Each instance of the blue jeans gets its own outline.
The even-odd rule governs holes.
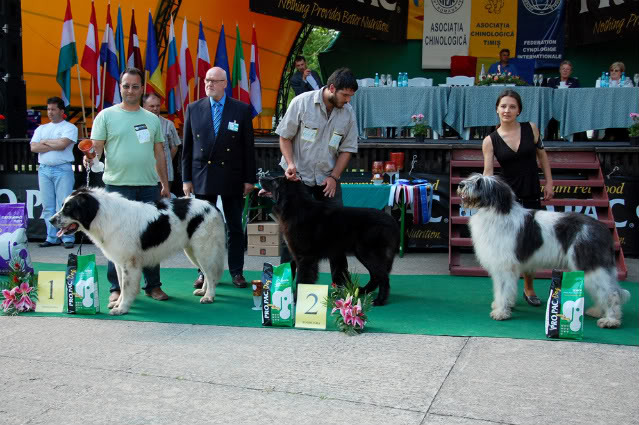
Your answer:
[[[142,202],[153,202],[160,199],[160,190],[158,186],[127,186],[105,185],[106,192],[115,192],[120,194],[127,199]],[[145,282],[143,289],[147,292],[156,287],[161,287],[160,276],[160,265],[143,268],[143,274]],[[110,292],[120,291],[116,268],[110,260],[107,266],[107,278],[111,285]]]
[[[47,241],[56,244],[61,242],[56,234],[58,230],[48,221],[56,212],[60,210],[66,197],[72,193],[75,181],[74,173],[70,163],[66,163],[55,166],[40,164],[38,172],[39,188],[43,206],[43,210],[42,217],[45,221],[47,232]],[[75,242],[75,235],[62,235],[62,242]]]

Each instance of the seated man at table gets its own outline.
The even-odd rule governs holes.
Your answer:
[[[491,74],[503,74],[509,72],[513,75],[519,75],[517,68],[512,64],[509,63],[510,55],[510,49],[505,48],[500,51],[500,61],[495,63],[490,66],[488,73]]]

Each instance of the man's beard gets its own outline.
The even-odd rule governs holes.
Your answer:
[[[335,94],[330,94],[328,99],[331,104],[335,107],[340,109],[343,108],[344,104],[344,103],[341,105],[338,104],[338,101]]]

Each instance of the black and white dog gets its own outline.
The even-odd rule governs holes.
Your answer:
[[[610,231],[603,224],[592,218],[581,214],[530,210],[524,208],[518,203],[510,186],[498,177],[473,174],[458,185],[457,193],[461,197],[464,208],[475,208],[479,210],[471,216],[469,223],[476,257],[492,278],[494,298],[490,315],[494,320],[504,320],[511,317],[511,309],[515,304],[518,279],[523,272],[532,273],[537,269],[544,268],[563,269],[573,271],[582,269],[585,273],[585,287],[596,304],[585,313],[591,316],[600,318],[596,323],[603,328],[612,328],[620,326],[622,317],[622,306],[629,298],[629,292],[617,285],[614,246]]]
[[[127,314],[139,290],[139,284],[143,267],[156,266],[182,248],[190,261],[203,272],[205,279],[203,287],[195,291],[193,295],[202,296],[200,303],[213,303],[215,296],[215,290],[223,271],[225,247],[225,234],[223,218],[219,210],[206,201],[191,198],[163,199],[153,203],[144,203],[128,200],[116,193],[111,193],[99,188],[82,188],[73,192],[65,201],[60,211],[50,218],[50,222],[59,229],[58,236],[83,231],[103,252],[105,256],[115,264],[121,291],[117,301],[109,303],[112,315]]]
[[[329,207],[311,197],[304,188],[301,181],[290,181],[283,177],[271,178],[260,178],[260,183],[265,191],[270,193],[275,203],[273,210],[279,221],[281,230],[297,265],[297,282],[301,283],[314,284],[318,277],[318,264],[321,259],[329,259],[331,262],[333,283],[343,284],[348,274],[346,264],[339,264],[338,257],[351,252],[366,267],[370,275],[370,281],[362,290],[368,293],[379,289],[377,297],[373,301],[374,305],[384,305],[387,301],[390,290],[389,278],[395,255],[399,249],[399,226],[391,216],[379,210],[368,208],[339,207]]]

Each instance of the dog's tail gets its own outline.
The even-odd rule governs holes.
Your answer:
[[[628,290],[621,288],[619,289],[620,303],[621,305],[625,304],[630,298],[630,293]]]

